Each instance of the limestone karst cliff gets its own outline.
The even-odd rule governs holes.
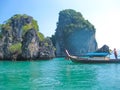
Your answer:
[[[78,55],[83,54],[88,52],[92,52],[96,50],[97,48],[97,44],[95,36],[95,33],[96,31],[93,25],[87,20],[85,20],[81,13],[71,9],[65,9],[67,10],[60,11],[59,15],[59,19],[57,23],[57,26],[54,38],[55,38],[55,43],[54,41],[56,48],[56,55],[58,56],[62,56],[66,55],[64,53],[64,49],[68,49],[69,52],[74,55]]]
[[[39,28],[36,20],[32,19],[34,18],[30,16],[24,14],[24,15],[17,14],[15,15],[9,19],[3,24],[2,23],[0,30],[1,28],[0,37],[0,59],[3,60],[32,60],[49,59],[55,57],[54,52],[54,48],[50,39],[46,41],[47,37],[46,39],[43,34],[39,32]]]

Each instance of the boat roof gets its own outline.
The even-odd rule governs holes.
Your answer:
[[[99,57],[104,57],[108,55],[110,53],[100,52],[101,53],[93,52],[89,52],[91,53],[87,53],[86,56]]]

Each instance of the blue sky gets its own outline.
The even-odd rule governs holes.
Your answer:
[[[54,34],[56,27],[56,23],[58,20],[59,13],[61,10],[68,9],[73,9],[77,11],[77,12],[81,12],[85,19],[89,20],[95,27],[96,29],[96,37],[98,44],[99,48],[100,47],[105,44],[109,45],[112,50],[115,46],[118,49],[120,49],[119,36],[120,36],[119,32],[120,28],[120,0],[1,0],[0,7],[0,22],[1,24],[15,14],[27,14],[33,17],[38,21],[39,27],[40,32],[41,32],[46,36],[50,36],[53,34]]]

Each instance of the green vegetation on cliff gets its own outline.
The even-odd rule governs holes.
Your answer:
[[[40,40],[43,41],[45,39],[43,34],[39,32],[37,32],[37,34]]]
[[[60,11],[59,16],[59,22],[57,24],[57,29],[55,30],[63,30],[63,31],[65,35],[68,35],[75,30],[95,30],[93,25],[89,23],[89,21],[84,19],[81,13],[79,12],[74,11],[76,10],[69,9],[65,9],[67,10]]]
[[[12,53],[17,52],[21,53],[21,48],[22,44],[21,43],[18,43],[14,44],[9,47],[9,51]]]
[[[11,30],[12,28],[9,23],[5,23],[7,24],[2,24],[1,28],[2,26],[2,30]]]
[[[23,36],[28,30],[32,29],[35,29],[37,32],[39,29],[37,23],[37,21],[36,20],[32,20],[32,22],[24,25],[22,28],[23,32]]]
[[[13,30],[17,28],[20,30],[22,30],[22,36],[24,36],[26,32],[27,32],[31,29],[32,29],[36,30],[38,34],[37,34],[40,40],[43,40],[44,39],[44,35],[43,34],[39,32],[39,27],[36,20],[32,19],[34,18],[25,14],[21,15],[22,14],[17,14],[15,15],[6,21],[4,22],[5,23],[0,25],[1,30]],[[14,24],[14,29],[13,27]]]

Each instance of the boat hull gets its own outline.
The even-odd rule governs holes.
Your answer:
[[[89,63],[87,64],[92,63],[120,63],[120,59],[116,59],[104,60],[92,60],[84,59],[77,57],[69,57],[72,62],[79,63]]]

